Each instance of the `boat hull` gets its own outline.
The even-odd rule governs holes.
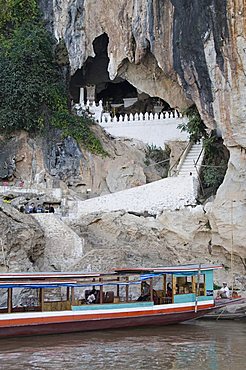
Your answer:
[[[0,338],[19,336],[42,335],[68,333],[101,330],[123,328],[149,326],[157,326],[174,324],[193,319],[199,318],[211,310],[212,309],[205,309],[205,310],[181,312],[157,314],[150,314],[146,316],[119,317],[115,318],[102,318],[84,319],[76,318],[71,321],[63,320],[61,318],[60,322],[45,322],[41,319],[35,323],[23,323],[20,325],[2,325],[0,328]]]

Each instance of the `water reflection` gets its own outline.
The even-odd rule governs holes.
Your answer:
[[[198,321],[172,326],[166,326],[158,328],[144,328],[87,333],[83,333],[34,337],[3,340],[0,341],[0,369],[16,370],[37,369],[76,369],[113,369],[122,370],[131,369],[138,370],[161,369],[204,370],[209,369],[214,370],[227,369],[240,370],[244,369],[246,337],[246,327],[245,322]]]

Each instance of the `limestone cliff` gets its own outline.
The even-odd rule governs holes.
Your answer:
[[[45,246],[43,238],[44,234],[37,222],[33,218],[28,215],[22,214],[14,209],[9,204],[0,204],[0,211],[1,234],[0,239],[0,271],[32,271],[36,269],[36,262],[43,254]]]
[[[9,194],[13,192],[12,186],[22,187],[28,189],[30,199],[35,195],[34,188],[40,194],[54,191],[56,189],[62,190],[63,194],[80,199],[85,199],[89,196],[94,196],[126,189],[160,179],[159,171],[153,166],[146,166],[146,152],[147,148],[142,142],[125,139],[115,139],[106,134],[99,126],[94,125],[94,130],[102,142],[106,155],[96,155],[89,152],[71,137],[63,138],[60,132],[55,130],[51,131],[45,137],[29,135],[25,132],[19,132],[7,139],[0,138],[0,179],[8,178],[7,182],[2,182],[10,185]],[[149,164],[154,163],[150,159]]]
[[[84,255],[74,263],[73,268],[77,270],[109,270],[116,267],[127,266],[151,266],[202,262],[207,263],[224,264],[226,270],[217,271],[215,278],[218,283],[224,280],[231,282],[231,254],[221,245],[212,245],[211,240],[212,234],[208,216],[204,211],[202,206],[176,211],[164,211],[158,218],[148,215],[136,215],[125,212],[96,213],[83,217],[75,222],[69,221],[70,226],[84,239]],[[244,288],[246,283],[244,275],[245,267],[240,256],[235,254],[233,261],[233,279],[237,287]]]
[[[46,19],[58,41],[64,40],[68,51],[72,75],[82,67],[88,57],[94,57],[93,41],[104,33],[108,35],[108,54],[109,58],[108,71],[111,79],[120,77],[126,79],[138,89],[151,95],[161,97],[173,107],[183,108],[195,103],[205,123],[209,129],[219,128],[230,154],[228,169],[224,182],[220,188],[210,212],[212,232],[212,244],[223,246],[229,251],[233,240],[234,247],[245,259],[245,233],[242,220],[246,219],[246,209],[245,204],[246,194],[245,169],[246,131],[245,95],[246,91],[245,76],[246,23],[245,0],[210,0],[206,1],[160,0],[99,0],[82,1],[76,0],[60,0],[50,4],[41,0]]]

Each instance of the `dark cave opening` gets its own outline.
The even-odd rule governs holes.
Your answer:
[[[82,68],[77,70],[70,80],[70,93],[74,104],[83,101],[85,104],[87,100],[96,102],[97,103],[102,99],[104,110],[107,111],[122,114],[130,112],[134,113],[147,112],[155,112],[155,108],[159,114],[159,110],[171,110],[170,106],[163,100],[158,97],[151,97],[147,94],[139,91],[129,82],[117,76],[113,81],[109,79],[108,66],[109,62],[108,51],[108,47],[109,39],[107,34],[104,33],[93,40],[94,57],[88,57]],[[83,88],[83,92],[81,94],[81,88]]]

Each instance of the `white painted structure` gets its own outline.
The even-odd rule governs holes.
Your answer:
[[[196,205],[196,199],[198,186],[196,177],[190,176],[184,177],[178,176],[176,177],[170,177],[148,184],[98,197],[83,201],[71,202],[70,207],[69,218],[78,218],[83,215],[98,212],[105,212],[122,211],[139,213],[148,212],[149,214],[156,215],[160,214],[164,210],[172,210],[181,209],[188,206],[192,206]]]
[[[40,197],[41,196],[45,195],[49,197],[54,201],[56,201],[60,202],[62,198],[62,189],[60,188],[49,188],[35,187],[35,185],[27,187],[23,186],[24,187],[12,186],[8,186],[2,185],[4,186],[0,186],[0,196],[7,194],[12,194],[16,196],[19,196],[29,194],[34,194]]]
[[[115,137],[125,137],[140,140],[146,144],[153,145],[163,148],[168,141],[190,141],[187,132],[181,132],[178,125],[186,121],[187,117],[183,117],[176,111],[172,112],[154,113],[140,113],[132,114],[116,117],[117,116],[111,117],[110,113],[103,113],[103,108],[101,100],[97,106],[95,102],[91,103],[87,101],[86,105],[76,104],[75,108],[79,116],[82,112],[86,110],[90,112],[95,120],[110,134]]]
[[[177,170],[178,176],[190,176],[190,175],[194,176],[198,178],[198,175],[200,171],[202,162],[204,155],[203,142],[202,144],[202,140],[200,143],[192,144],[189,146],[187,151],[181,159]]]
[[[188,141],[189,139],[186,132],[182,132],[176,127],[187,118],[178,117],[177,115],[169,117],[166,111],[165,114],[161,113],[159,114],[147,113],[143,114],[127,115],[121,116],[117,119],[116,117],[108,119],[102,115],[102,120],[100,124],[108,133],[115,137],[125,137],[140,140],[146,144],[153,145],[163,148],[168,141]]]

